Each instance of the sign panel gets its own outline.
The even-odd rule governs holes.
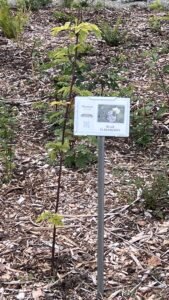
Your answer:
[[[75,104],[74,127],[74,135],[83,135],[104,136],[125,137],[129,137],[129,129],[130,107],[130,98],[110,97],[98,97],[100,96],[83,97],[77,96],[75,99]]]

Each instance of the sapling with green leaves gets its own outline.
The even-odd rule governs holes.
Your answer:
[[[94,34],[97,38],[101,38],[101,33],[98,27],[94,24],[85,22],[81,22],[77,19],[74,23],[67,22],[62,26],[53,28],[52,33],[55,37],[61,33],[67,34],[69,41],[68,46],[54,50],[50,55],[53,66],[57,66],[57,70],[60,70],[60,74],[63,71],[61,80],[57,84],[55,96],[56,100],[51,103],[55,107],[56,131],[56,137],[55,141],[52,141],[47,144],[47,148],[52,159],[59,158],[59,164],[58,179],[56,200],[55,209],[53,217],[57,216],[59,204],[62,172],[62,168],[65,157],[69,151],[73,149],[72,146],[75,142],[72,131],[73,125],[73,111],[74,99],[76,95],[87,96],[93,95],[90,91],[82,88],[81,83],[78,79],[84,66],[84,63],[82,59],[83,55],[86,51],[86,47],[88,46],[87,39],[90,34]],[[53,232],[52,253],[52,271],[54,271],[55,241],[56,239],[56,224],[54,224]],[[83,154],[85,149],[81,149]]]

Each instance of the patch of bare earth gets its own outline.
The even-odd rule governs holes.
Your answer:
[[[51,252],[52,230],[49,224],[36,224],[36,218],[42,211],[54,209],[56,198],[58,171],[58,166],[49,165],[44,145],[50,137],[47,124],[33,105],[38,101],[50,101],[53,88],[51,81],[52,70],[44,72],[39,72],[37,66],[46,61],[48,51],[55,47],[63,46],[66,41],[65,36],[56,38],[51,36],[51,29],[58,24],[51,15],[55,8],[40,11],[32,15],[30,23],[27,27],[20,44],[7,40],[1,35],[0,58],[0,95],[2,99],[16,105],[18,110],[19,131],[15,141],[16,145],[15,158],[16,167],[12,180],[1,185],[0,196],[0,299],[76,299],[96,299],[97,281],[96,259],[97,239],[97,165],[92,165],[87,172],[71,170],[64,167],[63,172],[59,213],[64,215],[65,226],[57,228],[56,245],[56,270],[55,275],[51,276]],[[169,134],[160,132],[156,134],[153,144],[146,150],[140,150],[130,141],[122,139],[106,139],[105,176],[105,293],[104,299],[113,299],[120,300],[124,299],[151,300],[169,299],[169,221],[167,207],[165,213],[165,218],[161,220],[155,219],[150,211],[146,211],[143,207],[137,183],[142,180],[151,182],[152,174],[167,171],[169,166],[168,160],[169,152]],[[134,87],[135,97],[142,101],[154,99],[159,106],[161,102],[167,103],[167,97],[154,83],[148,71],[146,58],[142,55],[143,51],[158,47],[169,47],[169,31],[168,24],[164,24],[161,34],[155,33],[149,28],[148,18],[152,13],[144,9],[135,8],[118,11],[110,10],[97,12],[88,11],[84,12],[84,20],[97,23],[102,16],[113,22],[120,13],[130,41],[112,49],[101,41],[90,40],[96,48],[95,56],[89,57],[95,69],[104,68],[111,64],[110,58],[119,53],[126,55],[126,64],[124,72],[126,86],[132,83]],[[169,60],[169,53],[161,55],[160,65]],[[169,83],[168,74],[164,79]]]

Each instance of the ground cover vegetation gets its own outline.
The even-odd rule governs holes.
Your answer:
[[[168,284],[169,278],[167,254],[168,236],[169,181],[168,177],[169,133],[169,44],[168,11],[164,10],[158,2],[148,8],[132,8],[117,10],[91,6],[86,1],[74,6],[72,1],[65,1],[64,8],[50,7],[38,11],[39,5],[35,7],[28,5],[21,18],[17,18],[20,9],[12,11],[5,1],[0,7],[0,82],[1,86],[0,103],[0,171],[1,187],[0,198],[2,213],[0,232],[0,265],[2,286],[0,292],[3,299],[96,299],[97,189],[96,183],[97,173],[96,159],[97,155],[96,138],[73,137],[73,109],[75,95],[121,96],[131,98],[131,133],[129,139],[106,139],[105,175],[105,299],[168,299],[169,295]],[[30,9],[37,11],[30,14]],[[5,7],[5,14],[1,11]]]
[[[28,12],[26,9],[26,5],[24,1],[18,1],[17,5],[17,9],[16,12],[14,12],[12,11],[10,6],[6,0],[1,0],[0,3],[0,27],[4,36],[10,39],[11,38],[19,39],[20,36],[24,30],[24,28],[27,22],[29,17]]]

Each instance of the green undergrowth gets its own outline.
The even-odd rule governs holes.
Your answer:
[[[52,0],[25,0],[26,7],[31,10],[33,11],[37,11],[42,8],[46,7],[48,4],[52,3]]]
[[[102,37],[104,41],[105,41],[107,45],[112,47],[113,46],[117,46],[120,44],[124,43],[126,39],[126,32],[120,28],[122,23],[122,21],[120,17],[118,17],[114,25],[114,26],[109,25],[109,23],[104,21],[100,26],[101,32]]]
[[[153,213],[153,215],[162,218],[164,218],[166,212],[168,212],[169,208],[169,177],[167,173],[160,173],[154,175],[153,180],[150,186],[145,185],[144,189],[143,187],[142,197],[144,201],[143,204],[145,208],[151,210]]]
[[[15,39],[19,39],[19,38],[23,32],[26,25],[29,19],[29,13],[26,8],[25,3],[24,1],[18,1],[17,3],[17,7],[16,11],[12,11],[12,10],[7,0],[0,0],[0,28],[1,28],[4,35],[6,37],[10,39],[14,38]]]
[[[60,11],[55,11],[53,14],[53,16],[56,20],[57,21],[62,23],[69,22],[69,21],[72,22],[75,20],[75,15],[74,17],[73,13],[69,12],[70,13],[66,12]]]

